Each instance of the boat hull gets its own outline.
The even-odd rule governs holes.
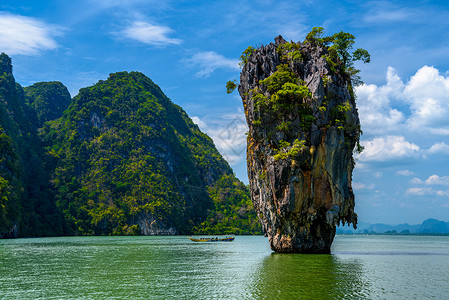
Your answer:
[[[235,238],[234,237],[224,238],[193,238],[189,237],[190,240],[194,242],[230,242],[234,241]]]

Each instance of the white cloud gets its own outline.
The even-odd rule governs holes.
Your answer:
[[[449,145],[443,142],[442,142],[432,145],[431,147],[428,151],[429,154],[449,154]]]
[[[431,187],[412,187],[407,189],[406,194],[410,195],[421,196],[432,196],[449,197],[449,190],[444,190],[440,189],[436,190]],[[429,176],[426,180],[422,180],[416,177],[410,180],[410,183],[419,185],[436,186],[449,186],[449,176],[439,176],[434,174],[434,175]]]
[[[423,188],[417,187],[413,187],[408,189],[407,189],[406,193],[407,195],[420,196],[432,196],[449,197],[449,190],[435,190],[431,188],[427,187]]]
[[[437,192],[436,190],[436,194],[439,196],[445,197],[449,197],[449,190],[438,190]]]
[[[416,3],[412,6],[397,5],[395,1],[367,1],[366,4],[367,7],[366,12],[363,17],[363,21],[367,23],[368,26],[379,25],[384,26],[387,24],[391,26],[403,25],[405,23],[423,23],[427,24],[440,18],[441,13],[445,16],[444,10],[439,9],[439,11],[428,6],[424,9]],[[445,22],[447,18],[444,18],[440,21]],[[388,23],[396,23],[394,25]]]
[[[207,124],[200,119],[199,117],[194,116],[191,118],[194,124],[198,125],[201,131],[206,132],[207,128]]]
[[[246,151],[246,133],[248,129],[246,122],[240,115],[229,115],[224,117],[223,115],[224,119],[221,126],[210,132],[217,147],[228,161],[232,166],[244,158]]]
[[[435,193],[432,188],[423,188],[413,187],[407,189],[406,194],[410,195],[421,196],[431,195]]]
[[[23,55],[34,55],[39,53],[40,51],[57,49],[58,45],[53,37],[61,33],[61,29],[56,26],[47,24],[43,22],[33,18],[17,15],[2,13],[0,13],[0,52],[4,52],[10,55],[20,54]]]
[[[411,176],[415,174],[413,171],[407,170],[399,170],[395,173],[398,175],[407,176]]]
[[[119,33],[115,33],[116,36],[123,37],[138,41],[145,44],[156,46],[177,45],[182,43],[182,39],[172,38],[168,36],[175,31],[169,27],[152,24],[142,21],[135,21]]]
[[[238,59],[230,59],[223,56],[222,55],[212,51],[205,52],[200,52],[195,54],[191,57],[185,60],[186,65],[193,66],[197,67],[198,66],[200,70],[196,74],[200,77],[207,77],[211,75],[217,68],[222,68],[234,70],[239,70]]]
[[[352,185],[353,189],[356,190],[371,190],[375,188],[375,185],[373,184],[367,185],[363,183],[359,182],[353,182]]]
[[[358,158],[361,162],[372,161],[388,161],[395,160],[403,158],[407,158],[416,156],[420,152],[420,147],[415,144],[409,142],[405,140],[404,136],[388,136],[384,137],[379,137],[375,138],[370,141],[366,141],[362,143],[365,148],[363,152],[359,156],[358,154]]]
[[[449,176],[443,176],[441,177],[437,175],[432,175],[427,179],[426,179],[425,183],[428,185],[449,185]]]
[[[397,11],[379,11],[376,13],[365,16],[364,21],[368,23],[372,23],[383,24],[390,22],[398,22],[405,21],[410,18],[410,14],[408,11],[404,10],[399,10]]]
[[[412,110],[412,115],[407,121],[407,125],[413,130],[428,130],[434,134],[438,134],[449,135],[449,120],[447,117],[449,113],[449,77],[445,77],[439,74],[439,71],[433,67],[425,66],[420,69],[411,78],[404,90],[404,98],[409,103]]]
[[[424,182],[420,179],[416,177],[412,178],[410,181],[410,183],[415,184],[423,184]]]
[[[408,82],[403,82],[392,67],[389,67],[387,71],[387,82],[384,86],[368,85],[364,85],[357,87],[356,91],[358,98],[358,107],[363,130],[367,134],[378,134],[388,132],[396,132],[407,131],[417,133],[421,133],[439,135],[449,135],[449,85],[449,76],[444,76],[440,74],[438,69],[430,66],[424,66],[413,75]],[[410,112],[407,117],[402,111],[394,106],[406,104]]]
[[[449,175],[447,176],[440,176],[435,174],[430,176],[425,180],[422,180],[416,177],[410,180],[410,183],[415,184],[437,185],[449,185]]]
[[[404,7],[399,6],[394,4],[394,2],[381,1],[371,1],[367,3],[367,8],[366,13],[363,17],[363,21],[372,25],[384,25],[387,23],[408,22],[412,21],[412,22],[416,21],[416,17],[422,15],[416,9]]]
[[[399,127],[405,120],[404,114],[400,111],[391,107],[390,103],[391,99],[399,97],[401,92],[404,88],[404,85],[391,66],[387,71],[387,84],[379,87],[375,85],[362,85],[356,88],[357,100],[358,109],[364,132],[376,134],[388,132],[397,131]]]
[[[191,118],[193,122],[199,126],[201,130],[210,136],[213,140],[215,145],[219,151],[232,167],[244,160],[246,152],[246,133],[248,129],[246,122],[242,117],[241,114],[222,114],[220,115],[215,115],[213,120],[209,120],[205,121],[195,116]]]

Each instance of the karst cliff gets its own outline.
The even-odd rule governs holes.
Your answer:
[[[240,77],[239,93],[242,98],[249,130],[247,140],[247,160],[249,181],[252,200],[272,249],[277,252],[329,253],[338,223],[351,223],[356,226],[357,216],[354,210],[354,196],[351,183],[354,164],[353,151],[359,149],[360,124],[352,87],[353,82],[359,78],[352,62],[359,59],[369,63],[369,54],[362,48],[353,53],[339,51],[340,42],[337,35],[331,38],[323,38],[315,31],[302,43],[287,42],[280,36],[276,38],[274,43],[256,48],[249,47],[241,57],[243,67]],[[353,35],[345,38],[353,43]],[[348,50],[348,45],[343,45],[343,50]]]
[[[92,86],[84,88],[72,99],[66,87],[60,82],[39,82],[24,88],[14,80],[11,57],[0,52],[0,238],[33,237],[67,235],[158,235],[181,234],[260,234],[260,226],[250,200],[248,188],[235,177],[231,168],[215,147],[212,139],[200,130],[181,107],[172,102],[150,78],[139,72],[118,72]]]

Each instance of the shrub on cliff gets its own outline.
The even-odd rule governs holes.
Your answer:
[[[366,49],[359,48],[354,51],[352,51],[355,40],[355,35],[341,31],[330,36],[324,36],[324,28],[320,27],[314,27],[310,33],[306,37],[305,42],[314,43],[327,48],[329,53],[326,58],[331,67],[335,68],[337,64],[340,66],[341,74],[350,77],[353,86],[364,84],[360,79],[359,72],[361,71],[354,67],[354,61],[361,61],[365,63],[370,63],[370,55]]]

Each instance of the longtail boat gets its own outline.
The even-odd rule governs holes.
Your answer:
[[[235,238],[234,237],[218,238],[219,237],[213,238],[196,238],[188,237],[191,241],[196,242],[230,242],[234,241]]]

